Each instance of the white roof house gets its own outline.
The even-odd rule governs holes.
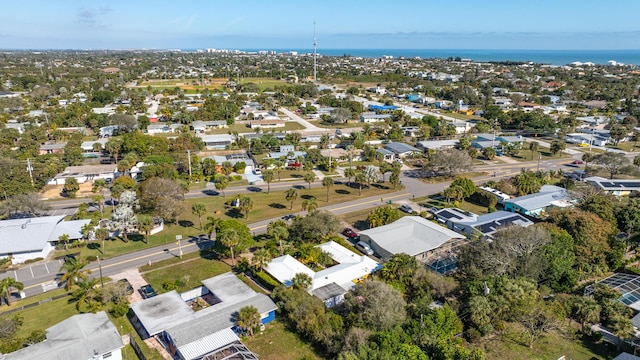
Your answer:
[[[636,191],[636,192],[640,191],[640,179],[607,179],[600,177],[594,176],[583,179],[584,181],[601,190],[609,193],[616,196],[624,196],[629,195],[633,192]]]
[[[79,183],[92,182],[99,179],[114,179],[117,169],[115,165],[81,165],[79,166],[68,166],[62,173],[58,174],[47,182],[48,185],[64,185],[67,178],[75,178]]]
[[[125,346],[117,330],[103,310],[94,314],[90,313],[75,315],[47,329],[46,334],[46,340],[5,355],[3,360],[37,360],[41,359],[58,360],[122,360],[121,349]]]
[[[266,324],[275,318],[276,305],[268,296],[254,291],[245,284],[233,273],[229,272],[202,281],[203,286],[180,294],[175,291],[171,291],[130,305],[139,320],[143,338],[154,336],[165,344],[175,358],[186,359],[201,359],[208,354],[229,346],[243,347],[233,328],[236,324],[234,319],[236,314],[241,308],[251,305],[256,307],[261,316],[261,323]],[[209,306],[203,309],[196,311],[187,303],[197,298],[203,299]]]
[[[429,258],[440,248],[452,241],[465,239],[465,236],[418,216],[406,216],[390,224],[374,228],[360,232],[361,240],[369,244],[376,253],[380,255],[383,259],[388,259],[395,254],[407,254],[416,258],[425,260]]]
[[[330,241],[317,246],[324,252],[328,253],[332,259],[338,263],[338,264],[316,272],[312,270],[288,254],[274,259],[266,266],[265,271],[285,286],[290,286],[295,275],[299,273],[304,273],[308,275],[312,278],[312,284],[309,291],[315,295],[317,291],[325,287],[336,285],[343,290],[336,295],[329,298],[321,298],[329,308],[330,307],[342,301],[342,295],[354,287],[357,282],[367,277],[372,273],[378,270],[382,266],[377,262],[366,255],[359,255],[349,250],[335,242]]]
[[[573,205],[571,198],[566,189],[552,185],[543,185],[539,192],[519,197],[514,198],[504,201],[504,207],[506,211],[517,212],[528,216],[537,217],[544,216],[546,209],[553,207],[563,208],[572,207]]]
[[[84,225],[91,223],[89,219],[69,221],[64,221],[64,216],[46,216],[41,217],[4,220],[0,221],[0,259],[11,256],[13,264],[22,263],[28,259],[45,258],[54,249],[54,245],[62,234],[67,234],[72,241],[73,240],[82,238],[81,230]]]

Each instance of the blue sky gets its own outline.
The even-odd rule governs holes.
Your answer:
[[[335,49],[380,48],[412,49],[547,49],[551,50],[594,49],[640,49],[640,22],[636,20],[640,11],[640,0],[526,0],[389,1],[371,0],[324,0],[318,1],[296,0],[194,0],[190,1],[138,0],[20,0],[3,3],[0,15],[0,49],[88,49],[161,48],[304,49],[312,47],[313,21],[317,22],[318,48]]]

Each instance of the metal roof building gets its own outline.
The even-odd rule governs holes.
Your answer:
[[[90,313],[75,315],[47,329],[46,334],[46,340],[5,355],[4,360],[37,360],[41,359],[56,360],[70,360],[109,359],[118,360],[122,359],[121,349],[125,346],[116,328],[111,322],[103,310],[94,314]]]
[[[369,244],[376,253],[380,255],[382,259],[389,259],[392,255],[404,253],[415,257],[419,259],[425,259],[429,258],[436,253],[438,249],[442,247],[446,244],[458,240],[465,240],[464,236],[437,224],[418,216],[406,216],[390,224],[360,232],[361,240]]]
[[[212,352],[240,341],[234,330],[235,325],[235,316],[240,309],[250,305],[256,307],[261,316],[261,323],[266,324],[275,318],[276,305],[268,296],[254,291],[245,284],[233,273],[229,272],[203,281],[203,286],[181,294],[173,291],[156,296],[131,305],[145,333],[141,334],[145,338],[149,336],[154,336],[171,350],[174,357],[182,359],[199,359]],[[209,306],[203,309],[196,311],[186,302],[201,297]]]
[[[600,177],[595,176],[593,177],[589,177],[584,179],[584,181],[590,184],[599,189],[609,193],[616,196],[625,196],[629,195],[634,191],[640,191],[640,179],[607,179]]]
[[[543,216],[546,209],[553,206],[561,208],[572,207],[571,199],[566,189],[552,185],[543,185],[539,192],[523,196],[510,199],[504,201],[505,210],[515,212],[534,217],[538,217]]]
[[[91,222],[89,219],[69,221],[64,221],[64,216],[46,216],[44,217],[26,218],[6,220],[0,221],[0,258],[11,256],[14,264],[23,262],[30,259],[40,258],[44,258],[54,249],[54,245],[62,234],[68,234],[71,241],[82,238],[81,228],[85,225]]]

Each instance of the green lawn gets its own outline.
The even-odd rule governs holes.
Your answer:
[[[68,293],[64,288],[59,288],[54,290],[44,293],[28,297],[24,299],[13,301],[10,306],[4,305],[0,306],[0,312],[2,312],[14,309],[41,301],[50,299],[50,298]]]
[[[622,150],[627,152],[638,151],[639,149],[634,142],[620,142],[617,146],[613,146],[613,145],[606,147],[610,148]]]
[[[538,153],[542,155],[541,160],[543,161],[561,158],[567,158],[572,156],[560,151],[558,154],[552,154],[548,148],[540,147],[538,152],[534,152],[532,157],[532,152],[528,148],[519,151],[518,155],[511,157],[514,159],[520,161],[533,161],[538,160]]]
[[[367,230],[369,228],[367,220],[369,214],[371,213],[372,209],[364,209],[356,211],[340,215],[339,217],[344,221],[350,224],[357,231]],[[400,212],[400,217],[408,216],[411,214],[402,211],[398,211]]]
[[[198,257],[185,260],[183,256],[182,262],[167,266],[161,269],[148,272],[142,275],[152,287],[159,293],[167,292],[168,290],[164,289],[162,285],[167,281],[182,282],[174,289],[179,292],[183,292],[197,287],[201,285],[201,281],[226,272],[231,270],[230,266],[220,261],[202,258]]]
[[[447,203],[443,197],[438,194],[421,197],[418,197],[412,200],[420,205],[425,211],[431,207],[446,208],[454,207],[454,203]],[[457,207],[463,210],[475,213],[476,214],[484,214],[488,212],[487,207],[481,206],[470,202],[466,200],[462,200]]]
[[[227,134],[234,131],[240,133],[255,133],[255,130],[249,127],[245,124],[231,124],[226,128],[212,129],[207,131],[207,134]],[[291,131],[304,129],[304,126],[294,121],[287,121],[284,127],[281,127],[273,129],[264,129],[263,133],[267,133],[274,129],[277,132],[287,131]]]
[[[312,120],[308,119],[306,120],[318,127],[332,129],[354,128],[358,128],[363,126],[363,123],[355,121],[347,122],[349,123],[337,124],[329,123],[319,120],[316,119]]]
[[[594,360],[610,358],[606,352],[606,348],[601,344],[589,344],[593,349],[587,348],[579,341],[570,339],[565,337],[556,331],[546,334],[534,344],[532,349],[522,343],[517,334],[507,332],[507,335],[501,335],[481,340],[479,346],[485,351],[486,359],[537,359],[542,360],[557,359],[564,355],[566,359],[579,360]]]
[[[268,195],[266,190],[249,194],[254,203],[254,208],[249,214],[249,220],[235,210],[225,209],[224,201],[231,200],[232,196],[212,196],[194,199],[186,199],[184,203],[184,210],[177,224],[165,224],[165,230],[149,238],[150,244],[145,244],[143,236],[134,234],[130,235],[127,243],[120,239],[109,240],[105,241],[104,255],[101,251],[99,242],[94,242],[85,247],[69,249],[68,251],[58,250],[56,256],[80,252],[80,257],[84,258],[91,255],[106,258],[137,251],[150,246],[174,243],[176,235],[182,235],[184,239],[205,234],[200,228],[198,218],[191,213],[191,207],[194,202],[204,202],[208,212],[202,217],[204,225],[208,216],[213,216],[224,219],[234,218],[244,223],[252,223],[271,218],[284,216],[293,212],[301,211],[301,204],[303,200],[312,196],[316,197],[319,207],[335,204],[371,196],[377,196],[395,192],[387,182],[380,187],[362,188],[362,195],[358,197],[358,189],[349,187],[343,184],[337,184],[330,188],[330,195],[329,202],[326,202],[326,189],[316,180],[311,189],[304,188],[298,190],[299,197],[294,203],[293,210],[289,210],[290,203],[286,200],[284,190],[274,190]],[[279,183],[275,182],[271,185]],[[374,184],[378,186],[382,184]]]
[[[422,178],[422,177],[418,179],[420,180],[427,183],[437,183],[451,181],[456,177],[442,176],[433,176],[435,177]],[[472,178],[484,175],[486,174],[483,172],[467,172],[463,174],[463,175],[468,178]],[[502,162],[499,163],[502,164]]]
[[[265,331],[257,334],[252,337],[243,338],[243,343],[253,352],[257,354],[261,360],[298,360],[302,359],[309,360],[321,360],[323,358],[316,354],[311,346],[301,339],[293,332],[287,329],[282,322],[276,320],[266,325]]]

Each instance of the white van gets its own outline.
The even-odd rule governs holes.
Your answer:
[[[368,244],[362,241],[359,241],[356,245],[355,247],[359,250],[367,255],[373,255],[373,251]]]

